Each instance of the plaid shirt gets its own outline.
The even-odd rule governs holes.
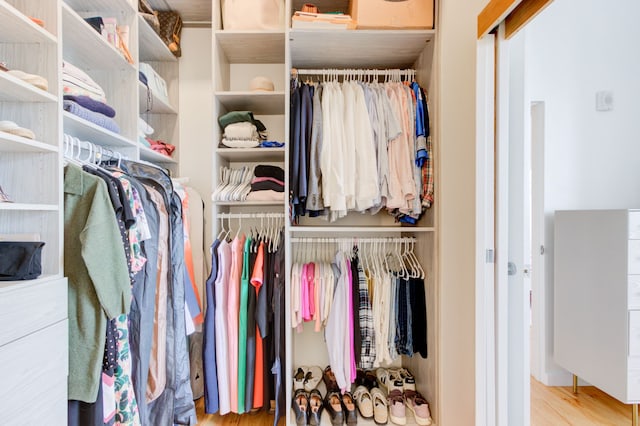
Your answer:
[[[363,269],[361,263],[357,261],[357,265],[359,292],[359,318],[361,341],[361,354],[359,363],[359,367],[365,369],[373,368],[376,356],[375,339],[374,320],[372,307],[369,294],[369,285]]]

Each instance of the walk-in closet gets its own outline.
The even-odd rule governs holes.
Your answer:
[[[391,4],[388,18],[372,15],[367,0],[259,0],[271,15],[233,13],[234,1],[118,0],[0,0],[0,250],[16,250],[16,241],[32,249],[36,279],[12,279],[0,255],[0,356],[7,375],[0,385],[0,399],[8,425],[134,425],[211,424],[240,415],[244,423],[259,411],[275,424],[363,424],[440,425],[440,301],[438,261],[440,206],[438,27],[437,3],[412,1]],[[194,100],[180,93],[183,63],[209,69],[210,92]],[[180,43],[180,32],[211,26],[208,51],[201,57]],[[193,128],[195,110],[207,111],[208,127]],[[184,159],[204,156],[197,166]],[[183,13],[181,21],[169,9]]]

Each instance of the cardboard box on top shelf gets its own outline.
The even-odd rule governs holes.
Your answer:
[[[350,15],[357,23],[357,29],[432,29],[434,22],[434,0],[350,0]]]

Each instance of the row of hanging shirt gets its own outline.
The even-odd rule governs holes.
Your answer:
[[[291,313],[292,325],[298,332],[302,332],[304,322],[313,322],[315,332],[324,331],[331,368],[341,389],[347,390],[355,380],[357,368],[369,369],[389,364],[400,355],[412,356],[418,352],[423,358],[427,358],[427,328],[424,272],[413,252],[414,240],[409,238],[391,239],[306,239],[298,240],[291,271]]]
[[[90,155],[83,160],[71,150],[65,149],[64,193],[65,271],[69,284],[69,425],[104,425],[195,424],[196,417],[189,375],[189,355],[187,351],[187,333],[203,321],[194,275],[188,235],[188,196],[185,188],[173,183],[165,171],[153,165],[118,158],[117,164],[103,164]],[[89,145],[65,136],[65,145]]]
[[[343,217],[350,211],[377,213],[384,208],[400,221],[415,224],[425,209],[431,206],[434,194],[433,155],[429,126],[429,117],[426,92],[412,78],[415,72],[387,72],[387,82],[367,81],[375,75],[353,70],[353,74],[346,73],[342,83],[328,71],[329,80],[317,83],[300,81],[298,71],[292,74],[291,86],[290,155],[290,198],[292,219],[294,223],[307,213],[310,217],[325,216],[332,221]]]
[[[269,410],[273,399],[276,403],[275,425],[285,411],[284,367],[285,363],[284,308],[285,299],[284,278],[284,247],[282,233],[284,214],[221,214],[222,218],[236,218],[240,220],[235,236],[231,239],[231,226],[225,235],[224,229],[212,245],[212,269],[206,284],[207,310],[205,317],[205,332],[203,357],[205,381],[205,412],[225,414],[231,412],[241,414],[260,409]],[[259,218],[261,223],[246,234],[241,232],[241,217]]]

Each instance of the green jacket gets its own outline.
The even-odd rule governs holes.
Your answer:
[[[131,300],[131,292],[127,261],[117,221],[110,200],[106,184],[102,179],[84,172],[76,165],[70,164],[65,167],[64,180],[64,270],[69,282],[68,300],[69,322],[69,358],[68,399],[95,403],[100,382],[107,321],[129,311]]]

